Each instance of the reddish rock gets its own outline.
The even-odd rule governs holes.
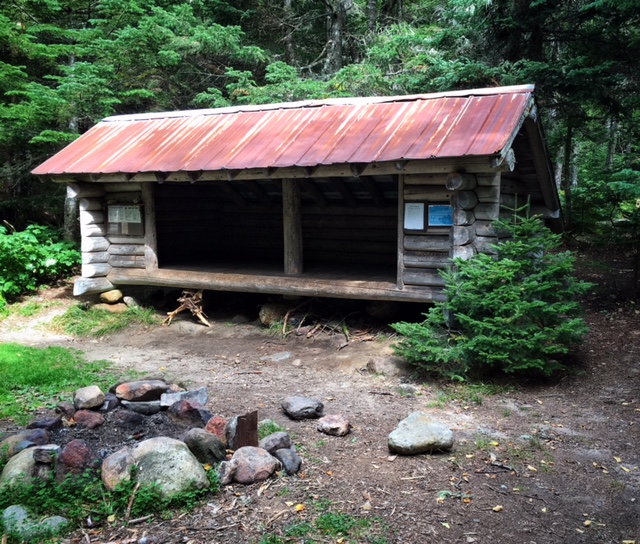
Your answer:
[[[103,416],[99,413],[87,410],[78,410],[74,416],[74,420],[79,428],[92,429],[104,424],[105,421]]]
[[[336,436],[344,436],[348,434],[352,427],[348,419],[341,415],[327,415],[318,420],[317,430],[326,434]]]
[[[215,435],[219,438],[218,439],[226,445],[226,431],[227,421],[220,416],[216,415],[209,419],[205,427],[206,431]]]
[[[163,380],[142,380],[123,383],[116,387],[115,393],[118,398],[129,401],[147,401],[160,400],[161,395],[167,391],[169,387]]]
[[[234,481],[243,484],[250,484],[267,479],[274,473],[278,465],[278,461],[265,450],[261,448],[248,446],[238,449],[234,454],[232,460],[237,462],[237,467],[233,477]]]
[[[68,474],[79,475],[92,466],[94,461],[94,457],[86,442],[82,440],[76,439],[68,443],[62,450],[56,461],[55,472],[57,481],[63,481]]]
[[[175,421],[203,428],[212,416],[203,406],[197,403],[185,400],[174,403],[167,411],[168,415]]]

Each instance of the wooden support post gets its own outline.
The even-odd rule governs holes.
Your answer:
[[[283,217],[284,245],[284,272],[288,275],[301,275],[303,271],[303,252],[302,219],[301,206],[298,183],[295,179],[282,179]]]

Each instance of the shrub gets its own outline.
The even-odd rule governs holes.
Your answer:
[[[4,227],[0,226],[0,300],[14,298],[26,292],[36,290],[39,285],[52,282],[63,277],[71,272],[72,268],[80,263],[80,254],[70,242],[61,241],[56,230],[49,227],[37,225],[31,225],[21,232],[14,231],[10,232]]]
[[[420,323],[396,323],[392,327],[404,337],[395,348],[397,353],[420,368],[450,378],[464,379],[468,376],[499,372],[503,373],[532,372],[547,375],[563,367],[556,358],[569,352],[570,347],[581,341],[588,330],[580,316],[581,308],[577,298],[592,286],[573,277],[574,258],[571,252],[559,252],[560,236],[550,232],[537,217],[515,219],[513,223],[497,222],[497,229],[510,237],[495,246],[498,256],[479,254],[468,260],[454,259],[452,269],[440,273],[445,281],[446,301],[435,305]]]

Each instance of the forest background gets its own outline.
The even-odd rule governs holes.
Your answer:
[[[558,185],[562,193],[566,226],[573,239],[632,247],[636,287],[639,278],[640,196],[640,1],[631,0],[178,0],[7,0],[0,3],[0,220],[19,230],[32,223],[62,227],[65,188],[30,176],[30,170],[106,116],[117,114],[201,108],[348,96],[401,95],[534,82]]]

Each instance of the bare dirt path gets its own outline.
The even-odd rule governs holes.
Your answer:
[[[256,323],[232,324],[233,312],[214,316],[210,330],[184,315],[171,326],[139,328],[98,340],[80,340],[50,333],[43,325],[47,315],[62,311],[70,300],[61,295],[60,304],[31,319],[10,319],[0,322],[0,342],[14,341],[30,345],[62,345],[82,350],[89,360],[105,359],[117,368],[172,375],[194,386],[208,387],[210,411],[228,418],[257,408],[261,418],[271,418],[290,431],[304,460],[303,474],[249,486],[232,485],[192,512],[167,520],[156,519],[127,529],[115,525],[73,534],[64,542],[135,542],[144,535],[160,543],[310,542],[308,537],[295,536],[297,530],[327,510],[373,521],[371,527],[349,542],[576,543],[640,541],[640,317],[632,304],[606,311],[588,311],[587,320],[593,331],[577,355],[577,370],[557,381],[515,386],[494,395],[466,386],[451,388],[416,376],[388,377],[364,371],[370,358],[392,353],[388,339],[343,344],[343,338],[325,332],[312,338],[270,335]],[[389,456],[386,439],[399,421],[415,410],[426,411],[452,427],[457,441],[452,452],[439,455]],[[340,413],[350,418],[355,430],[345,438],[320,435],[313,421],[291,421],[280,411],[280,399],[295,393],[323,400],[326,413]],[[340,535],[323,535],[314,542],[340,542]],[[276,362],[263,358],[284,352],[290,356]],[[409,382],[418,389],[409,395],[399,386]]]

